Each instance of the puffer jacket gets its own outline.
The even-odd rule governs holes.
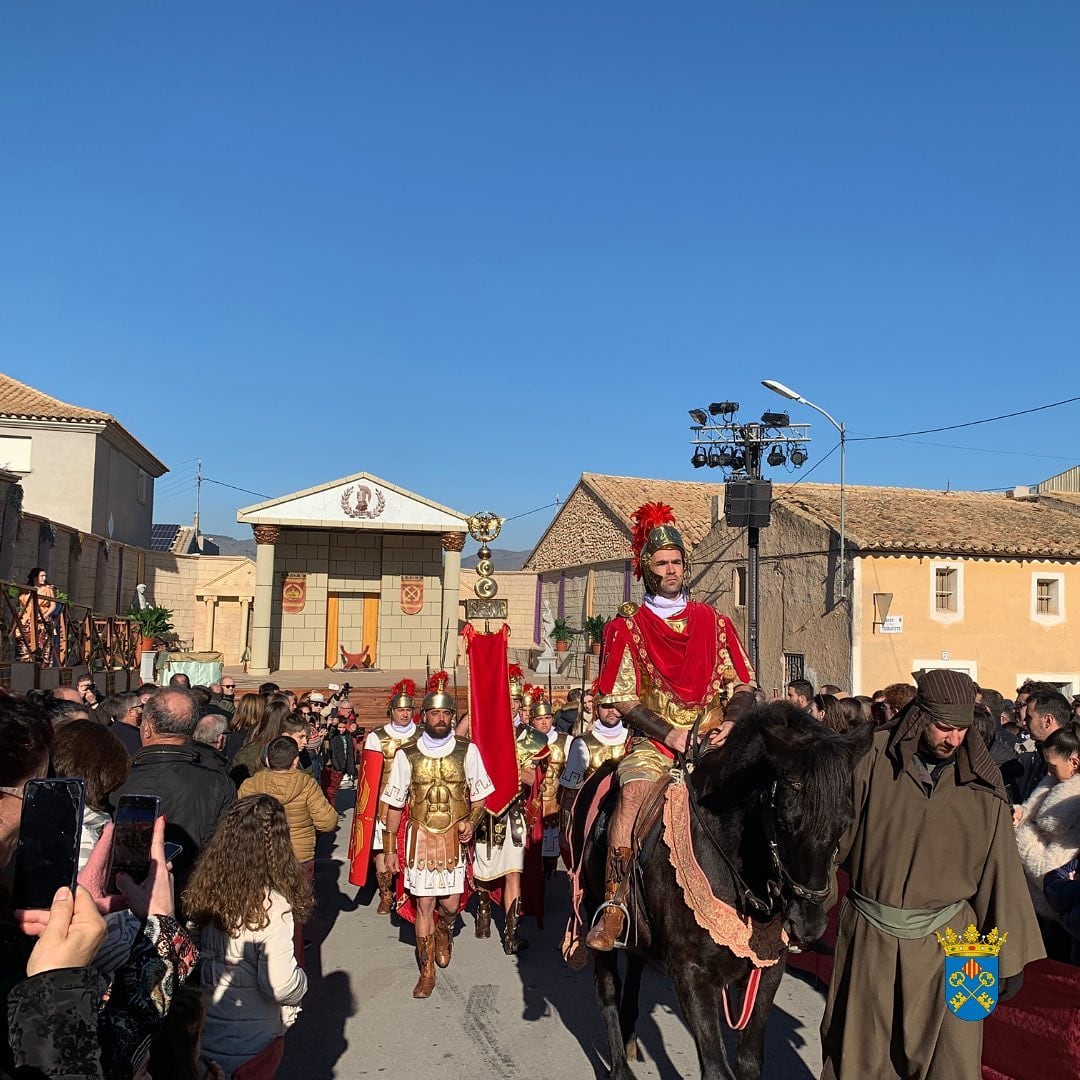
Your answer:
[[[1022,806],[1023,815],[1016,831],[1017,845],[1036,912],[1040,915],[1054,919],[1059,918],[1044,896],[1043,881],[1046,874],[1075,858],[1080,848],[1080,775],[1063,782],[1057,782],[1050,775],[1043,779]]]
[[[299,770],[278,771],[263,769],[254,776],[244,781],[239,790],[239,798],[257,794],[267,794],[279,800],[284,806],[294,853],[299,862],[311,861],[315,855],[316,832],[328,832],[336,828],[338,821],[337,813],[324,796],[319,784],[310,776]]]

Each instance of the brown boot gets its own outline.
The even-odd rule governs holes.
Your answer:
[[[513,955],[527,948],[529,943],[519,938],[518,933],[520,921],[520,908],[521,902],[519,898],[514,900],[506,910],[503,944],[504,952],[508,955]]]
[[[445,968],[449,965],[452,953],[453,930],[458,914],[449,915],[439,909],[436,914],[434,938],[434,963],[441,968]]]
[[[475,919],[475,937],[480,938],[489,938],[491,926],[491,895],[486,889],[477,888],[478,901]]]
[[[393,908],[393,875],[387,871],[376,874],[377,885],[380,899],[376,914],[383,915],[389,915]]]
[[[585,941],[590,948],[600,951],[611,951],[621,939],[625,926],[625,916],[620,905],[626,905],[628,879],[632,854],[631,848],[610,848],[608,857],[605,900],[609,902],[602,910],[599,917],[587,935]]]
[[[419,979],[413,991],[413,997],[417,999],[429,998],[435,986],[436,976],[434,957],[434,935],[429,935],[424,937],[418,937],[416,950],[418,965],[420,969]]]

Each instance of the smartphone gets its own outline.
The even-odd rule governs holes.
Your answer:
[[[160,800],[158,796],[142,795],[123,795],[118,799],[113,836],[110,866],[105,893],[110,896],[119,892],[116,881],[117,873],[125,873],[135,882],[141,882],[147,877],[150,867],[150,850],[155,820],[160,815]]]
[[[85,796],[83,780],[60,778],[27,781],[25,785],[13,879],[13,906],[17,909],[50,909],[57,890],[63,886],[75,889]]]
[[[184,850],[183,845],[172,842],[166,842],[164,845],[164,852],[166,863],[172,863]]]

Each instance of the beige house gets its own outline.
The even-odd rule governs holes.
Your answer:
[[[380,669],[415,671],[428,665],[452,665],[458,653],[460,558],[467,530],[467,516],[362,471],[348,477],[242,509],[236,520],[252,526],[257,544],[251,639],[251,672],[258,674],[284,669],[311,669],[341,666],[343,655],[363,657]]]
[[[119,543],[149,547],[153,508],[154,481],[168,469],[110,414],[65,403],[0,373],[0,466],[20,477],[25,512]]]
[[[964,669],[977,681],[1008,693],[1026,677],[1039,677],[1080,693],[1080,620],[1068,618],[1067,594],[1080,587],[1080,495],[1064,491],[1005,495],[854,486],[846,489],[847,597],[840,595],[838,486],[798,483],[775,489],[771,525],[760,532],[760,686],[777,693],[793,678],[806,677],[817,686],[830,681],[866,694],[928,666]],[[729,614],[746,637],[746,532],[728,527],[723,518],[724,485],[585,474],[525,564],[540,573],[542,596],[576,626],[590,608],[610,616],[623,598],[640,600],[640,583],[630,575],[629,514],[645,500],[670,503],[691,551],[691,594]]]

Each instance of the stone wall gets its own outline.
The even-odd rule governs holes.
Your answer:
[[[440,646],[442,553],[439,535],[362,531],[283,528],[275,552],[275,583],[272,607],[271,666],[275,669],[321,669],[325,663],[328,595],[339,595],[339,639],[349,653],[362,651],[364,595],[380,597],[375,662],[380,668],[414,670],[438,659]],[[304,612],[293,615],[281,611],[281,583],[284,573],[306,573],[307,597]],[[401,575],[421,576],[424,584],[424,607],[418,614],[406,615],[401,609]]]
[[[499,571],[496,566],[495,578],[499,586],[498,598],[508,600],[508,615],[507,624],[510,628],[508,648],[518,664],[527,661],[529,653],[539,648],[535,635],[536,587],[537,574],[529,571]],[[460,577],[458,631],[466,624],[464,600],[475,598],[474,588],[478,575],[474,569],[463,568]],[[459,640],[459,664],[465,665],[466,661],[464,638]],[[477,627],[481,632],[484,628],[482,620]]]
[[[542,573],[567,567],[584,566],[630,557],[630,547],[628,534],[590,490],[580,482],[565,504],[559,511],[548,530],[542,537],[524,569]]]

